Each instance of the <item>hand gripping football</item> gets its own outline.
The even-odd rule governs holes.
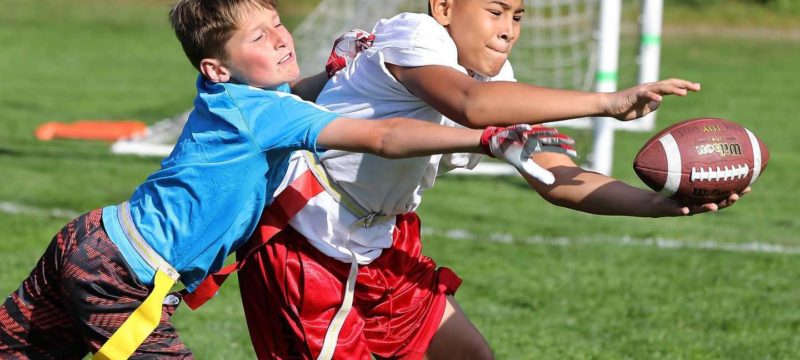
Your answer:
[[[766,167],[769,157],[769,153],[766,147],[754,134],[737,123],[717,118],[701,118],[688,120],[675,124],[665,129],[646,142],[635,158],[633,166],[636,173],[645,184],[664,195],[677,200],[683,204],[698,204],[722,201],[733,193],[738,193],[757,180]]]

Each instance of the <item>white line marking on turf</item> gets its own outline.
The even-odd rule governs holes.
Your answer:
[[[567,246],[587,244],[607,244],[621,246],[655,247],[661,249],[689,249],[719,251],[753,253],[766,253],[796,255],[800,254],[800,247],[796,247],[758,242],[734,243],[724,243],[712,240],[696,241],[689,241],[661,238],[634,238],[627,236],[620,238],[587,238],[579,239],[563,237],[548,238],[541,236],[516,237],[506,233],[495,233],[483,236],[475,234],[463,229],[450,229],[442,230],[426,227],[422,227],[422,233],[426,235],[437,235],[456,240],[485,240],[500,243],[521,243],[534,245],[557,246]]]
[[[61,218],[68,218],[70,219],[78,217],[81,213],[77,211],[66,209],[53,208],[49,209],[36,207],[12,202],[0,201],[0,213],[13,214],[56,217]]]
[[[800,254],[800,247],[795,247],[758,242],[736,243],[723,243],[712,240],[698,241],[688,241],[660,238],[634,238],[626,236],[621,238],[588,238],[578,239],[563,237],[554,237],[550,238],[539,236],[516,237],[507,233],[494,233],[487,235],[479,235],[463,229],[439,229],[427,227],[422,227],[422,235],[435,235],[457,240],[485,240],[498,243],[523,243],[533,245],[558,246],[566,246],[586,244],[606,244],[622,246],[630,246],[653,247],[661,249],[690,249],[753,253],[767,253],[795,255]],[[0,213],[56,217],[73,219],[82,213],[74,210],[54,208],[49,209],[36,207],[12,202],[0,201]]]

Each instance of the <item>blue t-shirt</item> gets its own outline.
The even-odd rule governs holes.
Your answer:
[[[322,129],[339,115],[291,95],[287,84],[268,90],[237,84],[209,82],[200,76],[197,82],[198,95],[194,102],[194,108],[172,153],[163,160],[161,169],[148,177],[134,192],[129,200],[131,217],[136,228],[148,244],[181,274],[181,281],[191,292],[206,275],[221,268],[226,257],[244,243],[255,229],[264,208],[287,171],[288,159],[292,151],[300,149],[315,151],[317,138]],[[104,208],[103,221],[111,239],[142,282],[152,284],[155,272],[136,251],[125,236],[116,215],[116,205]]]

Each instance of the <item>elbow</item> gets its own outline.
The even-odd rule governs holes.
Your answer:
[[[480,84],[476,84],[475,86],[471,86],[458,92],[454,100],[448,113],[444,113],[448,118],[468,128],[479,129],[494,124],[490,112],[490,106],[488,106],[486,96],[482,96],[480,92]]]
[[[456,114],[455,118],[450,118],[453,120],[466,127],[476,129],[483,128],[494,123],[487,117],[487,108],[480,99],[472,99],[467,95],[465,98],[461,107],[462,110]]]
[[[404,153],[401,146],[399,146],[397,136],[396,136],[398,127],[402,126],[401,122],[394,120],[381,120],[382,126],[377,129],[370,145],[372,154],[389,159],[397,159],[405,157],[407,154]]]

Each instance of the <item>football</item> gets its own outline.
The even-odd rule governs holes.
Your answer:
[[[700,118],[687,120],[671,125],[646,142],[636,156],[633,164],[634,170],[641,180],[652,189],[685,205],[718,202],[725,199],[733,193],[738,193],[757,180],[766,168],[769,158],[769,153],[764,143],[751,132],[735,122],[717,118]]]

